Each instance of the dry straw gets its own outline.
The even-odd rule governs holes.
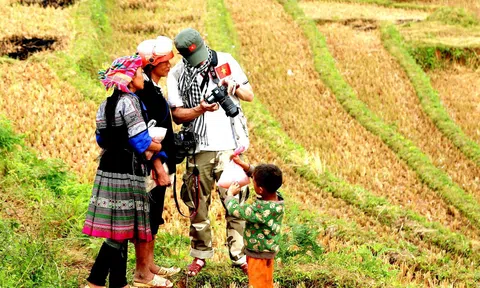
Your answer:
[[[249,117],[256,116],[250,120],[254,120],[254,126],[252,127],[253,133],[256,133],[267,129],[259,135],[260,139],[265,139],[261,142],[268,142],[270,147],[271,147],[278,153],[279,153],[289,160],[287,161],[290,162],[290,161],[297,162],[294,160],[292,160],[293,156],[290,154],[294,153],[297,146],[293,145],[287,141],[287,143],[283,142],[285,136],[279,136],[283,133],[275,132],[273,131],[278,131],[279,127],[277,123],[273,123],[270,121],[266,121],[268,123],[262,123],[266,120],[262,120],[262,116],[265,112],[261,110],[258,103],[251,109],[255,109],[255,113],[250,115]],[[242,7],[247,7],[249,3],[239,3],[235,2],[230,4],[231,8],[233,12],[232,14],[236,24],[238,20],[237,30],[239,34],[242,41],[244,40],[242,32],[242,27],[244,27],[244,23],[241,20],[247,11],[249,11],[247,15],[251,15],[252,11],[246,10]],[[269,19],[267,26],[268,25],[279,28],[283,32],[282,26],[275,22],[271,22],[272,19]],[[246,51],[247,46],[241,45],[242,56],[248,55],[249,52]],[[278,13],[272,13],[272,8],[270,11],[275,19],[282,18],[278,11],[273,11]],[[265,60],[263,64],[267,67],[269,67],[268,65],[273,60]],[[293,54],[283,53],[283,56],[290,59]],[[297,173],[302,171],[300,167],[296,167],[296,169],[294,165],[294,169],[298,172]],[[268,83],[268,77],[265,75],[263,83]],[[263,31],[262,36],[265,36],[266,32],[266,29],[257,29]],[[285,32],[292,37],[294,35],[298,34],[290,32]],[[264,53],[268,53],[269,49],[261,49]],[[280,63],[276,63],[276,67],[271,66],[273,70],[276,69]],[[262,55],[258,55],[258,53],[254,56],[261,59]],[[276,38],[280,41],[279,42],[285,43],[277,36]],[[336,188],[330,187],[324,187],[329,190]],[[369,197],[366,195],[359,195],[359,197]],[[337,192],[331,192],[338,196],[339,191]],[[342,198],[346,199],[348,198],[345,194]],[[254,33],[252,33],[245,37],[250,37]],[[257,89],[256,91],[256,95],[260,95]],[[347,188],[348,185],[344,184],[345,188],[350,189],[352,188]],[[256,4],[258,8],[259,3],[257,0]],[[278,97],[282,94],[274,94]],[[386,210],[392,209],[394,207],[390,207]],[[275,137],[278,141],[273,140]],[[246,64],[249,62],[244,62],[242,63]],[[258,71],[258,73],[262,73],[262,71]],[[264,96],[262,93],[263,97],[267,95],[267,92]],[[284,85],[282,84],[276,83],[279,85]],[[281,107],[283,108],[286,106],[284,105]],[[238,9],[237,13],[234,12]],[[351,204],[355,203],[354,200]],[[257,26],[260,23],[256,23]],[[271,129],[266,127],[272,127]],[[276,134],[278,136],[272,136]],[[237,15],[239,17],[234,17]],[[300,127],[305,127],[304,125]],[[329,184],[325,184],[326,186]],[[250,73],[254,74],[253,72]],[[248,31],[248,29],[245,30]]]
[[[471,140],[456,124],[450,117],[441,102],[437,92],[432,87],[429,79],[425,73],[410,55],[407,50],[408,46],[404,44],[398,31],[392,25],[385,25],[382,29],[383,42],[386,48],[394,55],[409,77],[414,87],[423,109],[428,116],[439,130],[467,157],[480,168],[480,145]]]
[[[459,124],[464,132],[476,142],[480,144],[480,71],[475,71],[469,68],[458,66],[454,66],[441,71],[433,71],[427,72],[433,87],[438,92],[442,102],[448,110],[450,115],[454,121]]]
[[[480,173],[480,167],[466,157],[454,146],[452,142],[439,131],[429,117],[425,114],[415,91],[408,77],[394,57],[389,54],[384,48],[378,31],[361,32],[339,25],[318,26],[319,30],[326,36],[329,49],[336,61],[339,70],[347,81],[357,93],[358,97],[362,101],[388,124],[394,126],[398,132],[408,136],[420,149],[430,156],[435,165],[447,171],[449,175],[467,191],[475,195],[480,199],[480,179],[475,179]]]
[[[73,27],[71,22],[72,18],[70,16],[71,8],[65,9],[57,9],[50,7],[44,8],[37,5],[26,6],[11,2],[7,0],[0,0],[0,27],[2,27],[0,34],[0,38],[7,39],[13,36],[20,36],[29,38],[34,37],[55,37],[66,41],[73,36]]]
[[[358,19],[371,19],[379,21],[390,21],[392,22],[409,20],[412,21],[418,21],[423,20],[428,17],[429,13],[425,11],[388,8],[384,7],[369,5],[328,2],[302,2],[298,5],[305,11],[307,17],[314,19],[331,20]]]
[[[459,213],[450,213],[451,209],[439,196],[420,182],[415,174],[385,145],[376,137],[371,134],[349,116],[320,80],[313,64],[313,56],[300,28],[285,15],[282,9],[274,4],[262,2],[264,9],[254,9],[259,3],[248,8],[251,3],[243,5],[238,4],[233,6],[250,13],[248,18],[234,17],[241,46],[243,64],[254,86],[256,96],[268,109],[291,139],[305,147],[307,151],[317,151],[322,162],[333,173],[350,183],[357,184],[380,196],[387,196],[393,204],[402,206],[428,216],[432,220],[438,221],[454,230],[459,229],[470,235],[469,229],[463,229],[464,225],[470,225]],[[268,17],[268,21],[251,21],[248,19],[258,19]],[[263,12],[267,6],[268,14]]]
[[[90,181],[96,167],[94,160],[100,152],[94,140],[94,124],[96,105],[92,102],[82,101],[82,96],[70,85],[61,82],[47,65],[31,61],[22,62],[18,61],[13,64],[3,63],[0,74],[2,79],[0,86],[1,95],[0,100],[0,108],[12,122],[17,132],[25,133],[27,142],[35,148],[41,157],[50,158],[59,158],[63,160],[86,181]]]
[[[316,69],[320,76],[328,85],[344,108],[367,129],[380,137],[385,144],[386,144],[417,173],[418,177],[427,184],[441,196],[444,200],[453,205],[477,227],[479,227],[480,208],[477,201],[449,178],[447,174],[432,164],[430,160],[421,150],[416,147],[412,141],[406,138],[392,127],[387,125],[362,102],[358,99],[356,93],[346,82],[335,66],[335,61],[328,50],[326,41],[324,37],[318,30],[312,20],[304,17],[304,13],[298,7],[295,1],[284,1],[288,11],[294,16],[301,25],[310,42],[312,50],[314,54]]]

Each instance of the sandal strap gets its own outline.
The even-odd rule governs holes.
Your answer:
[[[156,274],[160,276],[164,276],[166,277],[171,276],[180,272],[180,268],[174,267],[167,268],[165,267],[160,266],[158,271],[154,274]]]
[[[167,279],[157,275],[154,275],[154,278],[150,281],[148,283],[134,282],[133,285],[137,287],[173,287],[173,284]]]
[[[206,261],[202,259],[196,258],[195,258],[192,263],[188,266],[188,272],[192,273],[193,275],[197,275],[202,269],[205,265],[206,267]]]
[[[168,279],[167,279],[157,275],[154,275],[154,277],[152,281],[154,285],[161,286],[170,287],[166,285],[171,283],[170,282]]]

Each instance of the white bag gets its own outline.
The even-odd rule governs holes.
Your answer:
[[[149,127],[148,130],[149,134],[151,138],[156,140],[159,142],[161,142],[164,138],[166,134],[167,129],[162,127]]]
[[[232,183],[237,182],[238,182],[239,186],[241,187],[249,184],[250,183],[250,179],[242,168],[234,162],[230,160],[230,162],[226,164],[219,180],[217,184],[218,186],[223,188],[228,189]]]
[[[168,129],[161,127],[155,127],[156,123],[157,123],[155,119],[151,119],[148,123],[147,126],[150,137],[158,142],[161,142],[164,138]]]

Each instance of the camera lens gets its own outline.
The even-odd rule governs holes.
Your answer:
[[[205,101],[209,104],[214,104],[212,103],[218,102],[219,104],[223,109],[228,117],[235,117],[239,112],[238,107],[234,104],[232,100],[228,95],[227,89],[224,85],[219,87],[215,87],[212,91],[212,92],[209,96],[205,97]]]

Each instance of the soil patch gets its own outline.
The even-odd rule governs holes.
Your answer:
[[[12,37],[2,40],[0,46],[0,55],[21,60],[25,60],[34,53],[36,52],[48,50],[54,50],[55,44],[59,39],[52,37],[43,38],[35,37],[29,38],[21,36],[12,36]]]
[[[33,5],[37,4],[45,8],[45,7],[64,8],[73,5],[75,2],[75,0],[19,0],[19,3],[25,5]]]

